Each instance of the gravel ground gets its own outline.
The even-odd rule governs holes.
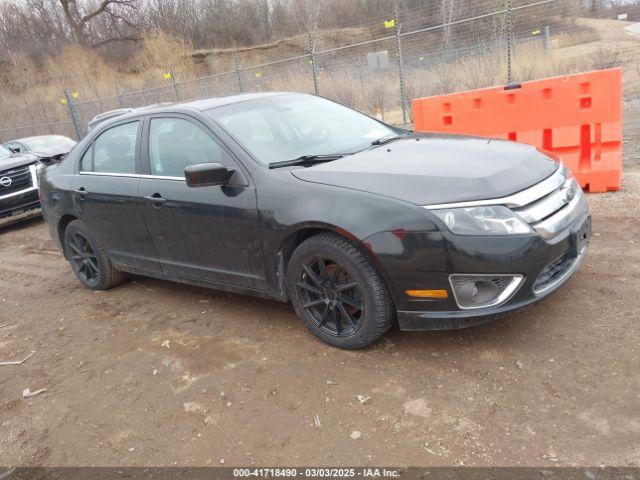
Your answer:
[[[488,325],[463,331],[407,333],[394,330],[370,349],[354,352],[336,350],[317,341],[297,319],[289,305],[137,277],[108,292],[94,293],[81,287],[49,238],[44,222],[37,220],[7,228],[0,235],[0,360],[14,359],[36,351],[22,366],[0,366],[0,465],[46,466],[103,465],[121,466],[202,465],[416,465],[640,466],[640,222],[640,150],[638,105],[625,104],[625,172],[622,192],[588,195],[595,234],[585,266],[562,290],[537,306]],[[28,399],[21,396],[24,388],[48,390]],[[357,396],[371,397],[363,404]]]

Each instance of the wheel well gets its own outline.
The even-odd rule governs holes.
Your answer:
[[[328,228],[316,227],[310,227],[301,229],[293,233],[283,241],[277,254],[276,275],[276,279],[278,283],[278,288],[280,296],[284,299],[288,298],[286,290],[286,274],[289,261],[295,249],[303,242],[313,236],[323,233],[329,233],[341,237],[350,242],[368,258],[371,260],[374,265],[378,268],[375,261],[372,257],[371,252],[347,236]]]
[[[284,240],[277,254],[276,275],[278,293],[281,299],[287,301],[289,300],[286,285],[286,274],[289,261],[294,250],[304,241],[313,236],[323,233],[329,233],[343,238],[348,241],[366,257],[370,260],[372,265],[380,274],[388,290],[394,310],[395,312],[396,299],[393,291],[390,287],[390,282],[384,270],[373,254],[366,245],[358,242],[329,228],[315,227],[310,227],[299,230],[293,233]]]
[[[275,273],[276,277],[278,295],[283,300],[288,300],[288,296],[286,286],[286,272],[289,261],[293,252],[302,242],[311,237],[320,233],[328,232],[333,233],[330,229],[315,227],[311,227],[298,230],[290,234],[282,243],[277,253],[276,269]]]
[[[63,215],[59,221],[57,231],[60,243],[64,251],[64,239],[65,231],[68,225],[73,221],[77,219],[74,215]]]
[[[310,237],[323,233],[336,233],[330,230],[316,227],[312,227],[310,228],[304,228],[293,233],[283,241],[279,253],[282,257],[283,265],[284,269],[283,274],[286,274],[286,268],[289,262],[289,260],[293,252],[297,247],[299,245]]]

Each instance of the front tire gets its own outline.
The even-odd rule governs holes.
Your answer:
[[[114,268],[106,253],[104,246],[91,232],[85,224],[78,220],[73,220],[66,228],[64,234],[64,246],[65,256],[68,260],[76,276],[85,287],[94,290],[106,290],[120,283],[124,279],[124,274]]]
[[[328,344],[345,349],[356,349],[368,346],[385,333],[391,326],[394,320],[392,300],[382,277],[367,258],[352,244],[345,239],[333,234],[325,233],[311,237],[299,245],[292,255],[287,270],[287,284],[290,298],[297,314],[315,335]]]

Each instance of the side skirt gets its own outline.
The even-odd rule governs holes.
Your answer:
[[[114,267],[118,270],[137,275],[186,284],[194,286],[208,288],[227,292],[280,301],[287,302],[277,292],[266,290],[259,290],[243,287],[227,284],[212,282],[191,277],[169,274],[153,270],[149,270],[120,263],[114,263]]]

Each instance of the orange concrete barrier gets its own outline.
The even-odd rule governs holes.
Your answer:
[[[554,153],[570,168],[583,188],[591,193],[620,190],[622,165],[622,136],[621,71],[616,68],[527,82],[515,87],[496,87],[416,99],[412,101],[415,130],[466,134],[513,140],[533,145]]]

